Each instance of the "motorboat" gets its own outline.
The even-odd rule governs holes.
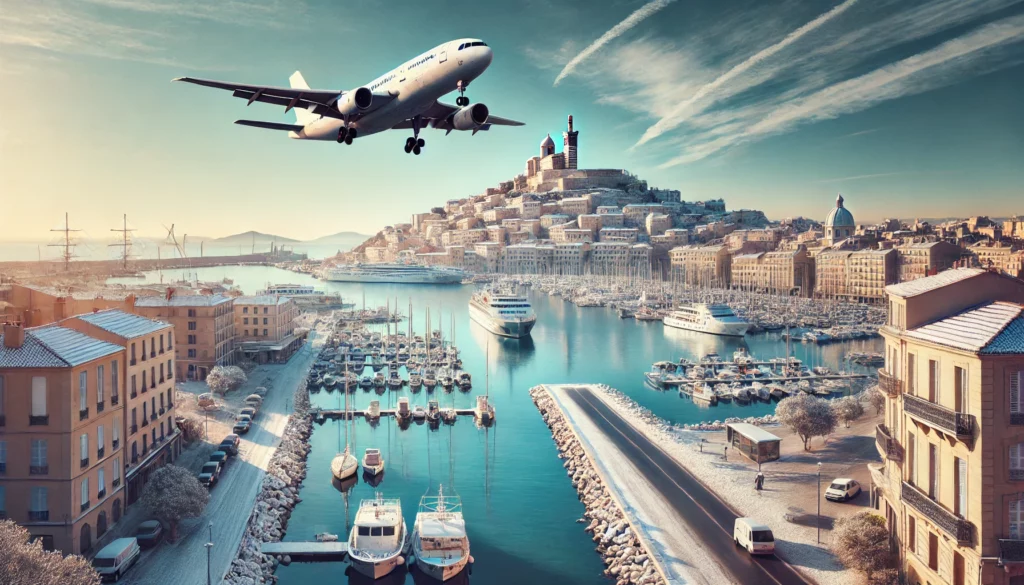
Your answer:
[[[484,395],[476,396],[476,403],[473,411],[476,419],[483,423],[488,423],[493,421],[495,413],[494,408],[489,402],[488,396]]]
[[[409,374],[409,384],[410,388],[414,391],[419,390],[423,385],[422,376],[418,370],[412,370]]]
[[[429,400],[426,411],[426,417],[429,422],[435,423],[439,421],[440,415],[440,411],[439,404],[437,400]]]
[[[348,557],[352,568],[361,574],[373,579],[378,579],[387,575],[406,562],[404,556],[408,552],[410,539],[402,514],[400,499],[385,499],[378,493],[375,498],[362,500],[356,513],[353,527],[348,538]]]
[[[410,418],[412,414],[409,403],[408,397],[399,397],[397,400],[397,407],[395,413],[396,418],[400,420],[406,420]]]
[[[372,476],[378,475],[384,471],[385,463],[379,449],[373,448],[367,448],[365,451],[362,462],[364,474],[368,474]]]
[[[717,394],[713,391],[711,387],[704,383],[699,382],[692,385],[692,397],[695,402],[701,402],[713,405],[717,404],[718,400]]]
[[[536,322],[537,317],[526,295],[517,294],[511,291],[481,291],[472,295],[469,305],[470,318],[490,332],[501,336],[515,338],[523,338],[529,336]]]
[[[371,400],[369,405],[365,412],[365,415],[368,420],[372,420],[379,419],[381,414],[380,409],[380,404],[379,400]]]
[[[441,372],[439,376],[439,381],[442,387],[446,390],[451,390],[454,386],[454,377],[453,377],[450,369],[444,368]]]
[[[472,560],[465,522],[462,511],[461,499],[456,496],[445,496],[440,486],[437,496],[423,496],[415,519],[412,538],[412,552],[418,569],[435,580],[444,582],[460,574]]]
[[[439,416],[442,421],[447,424],[454,424],[457,419],[457,412],[455,408],[450,407],[440,408]]]
[[[417,420],[426,418],[426,410],[420,405],[416,405],[412,411],[412,418]]]
[[[397,369],[390,369],[389,377],[387,383],[388,387],[393,390],[401,389],[404,384],[404,382]]]
[[[427,367],[424,372],[422,381],[427,390],[433,390],[437,386],[438,382],[436,375],[436,370],[431,367]]]
[[[382,389],[387,386],[387,380],[382,372],[377,372],[374,377],[372,382],[374,387]]]
[[[457,383],[460,389],[464,391],[468,390],[472,388],[472,377],[470,373],[464,371],[459,373]]]
[[[370,389],[373,385],[373,379],[368,375],[363,375],[359,381],[359,386],[365,389]]]

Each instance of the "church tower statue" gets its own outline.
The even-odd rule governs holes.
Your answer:
[[[573,118],[570,114],[568,117],[568,130],[563,133],[563,151],[565,158],[565,169],[577,169],[577,147],[578,131],[574,131],[573,126]]]

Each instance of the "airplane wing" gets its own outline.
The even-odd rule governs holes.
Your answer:
[[[332,105],[346,92],[339,90],[317,90],[298,88],[288,88],[268,86],[260,86],[186,77],[182,77],[172,80],[231,91],[233,96],[248,100],[249,105],[255,101],[277,105],[284,106],[287,111],[295,107],[303,108],[323,116],[341,119],[342,117]]]
[[[427,111],[422,114],[424,121],[424,126],[442,129],[446,129],[450,128],[446,124],[449,118],[461,108],[457,106],[452,105],[441,102],[435,102]],[[487,117],[487,122],[478,129],[478,131],[488,130],[492,125],[513,126],[524,126],[523,122],[513,120],[492,115]],[[412,128],[412,120],[405,120],[392,127],[394,129],[408,129]]]

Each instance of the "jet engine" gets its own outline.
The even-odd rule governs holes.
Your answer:
[[[354,115],[370,107],[373,100],[373,94],[371,90],[365,87],[361,87],[357,89],[346,93],[338,99],[336,107],[341,115]]]
[[[462,131],[475,130],[485,124],[489,116],[489,111],[486,105],[482,103],[478,103],[472,105],[463,107],[454,114],[452,118],[452,124],[454,129]]]

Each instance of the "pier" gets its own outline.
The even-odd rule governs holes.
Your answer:
[[[261,553],[267,555],[288,555],[292,561],[340,561],[344,559],[348,551],[347,542],[292,541],[290,542],[265,542],[261,544]]]
[[[328,418],[334,420],[343,419],[346,417],[344,409],[324,409],[320,410],[312,410],[309,415],[315,419],[319,417]],[[356,418],[368,416],[366,409],[358,409],[354,410],[350,409],[348,412],[348,419],[353,420]],[[379,413],[381,417],[397,417],[397,409],[381,409]],[[454,409],[456,414],[462,416],[466,415],[470,416],[474,416],[474,409],[470,408],[462,408],[460,409]]]

